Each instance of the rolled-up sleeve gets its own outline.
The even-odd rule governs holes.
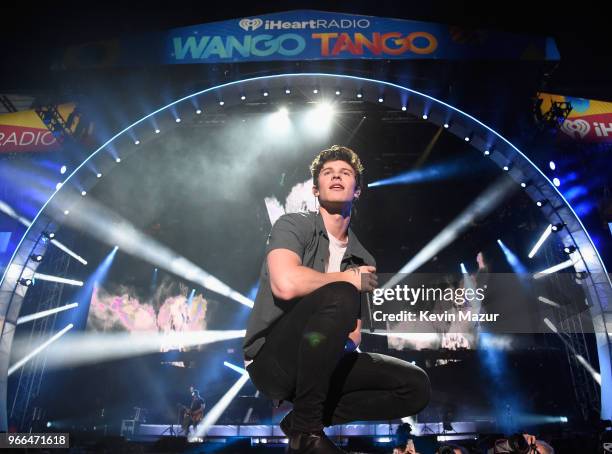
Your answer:
[[[268,238],[266,250],[266,254],[275,249],[288,249],[294,252],[303,260],[305,250],[307,241],[306,241],[308,233],[304,222],[300,222],[301,220],[295,215],[283,215],[275,223]]]

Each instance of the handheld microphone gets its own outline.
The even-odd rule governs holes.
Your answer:
[[[366,295],[367,308],[368,312],[368,317],[370,326],[369,331],[370,329],[370,333],[374,333],[375,329],[373,325],[373,320],[371,304],[371,292],[367,292]]]

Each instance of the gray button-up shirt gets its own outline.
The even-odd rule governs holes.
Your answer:
[[[296,253],[301,259],[302,266],[306,266],[324,274],[325,263],[329,255],[329,239],[321,214],[314,212],[286,214],[280,217],[274,225],[268,238],[266,250],[266,256],[273,249],[288,249]],[[287,301],[274,297],[271,288],[267,259],[264,259],[261,270],[259,287],[252,311],[249,318],[243,346],[244,354],[247,360],[253,359],[264,345],[267,332],[282,315],[292,309],[295,300]],[[375,261],[373,257],[361,244],[349,227],[347,248],[341,263],[341,272],[350,267],[366,265],[375,266]]]

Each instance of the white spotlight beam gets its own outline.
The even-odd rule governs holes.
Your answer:
[[[54,314],[60,312],[79,306],[77,302],[59,307],[24,316],[19,318],[16,323],[18,325],[22,324]]]
[[[0,200],[0,211],[19,222],[27,228],[31,226],[31,221],[17,214],[9,205],[4,202]],[[84,265],[87,265],[88,262],[82,257],[72,251],[60,242],[54,239],[49,242],[67,254],[71,256]]]
[[[31,359],[43,350],[62,336],[68,331],[73,328],[74,324],[69,324],[64,328],[42,344],[16,363],[9,368],[8,372],[8,376],[9,376],[24,365]]]
[[[223,364],[233,370],[241,374],[243,374],[247,373],[245,369],[237,366],[226,361],[225,360]]]
[[[575,354],[575,356],[578,361],[589,373],[595,381],[597,383],[601,386],[601,374],[596,371],[581,355],[577,354]]]
[[[86,265],[89,263],[85,259],[68,248],[60,242],[55,239],[53,239],[49,242],[52,244],[56,247],[72,257],[84,265]]]
[[[253,411],[253,407],[249,407],[245,416],[243,420],[243,424],[247,424],[249,421]]]
[[[543,270],[534,274],[533,279],[539,279],[548,275],[567,268],[572,266],[576,263],[573,259],[569,259],[565,261],[551,267]]]
[[[196,437],[205,437],[212,425],[214,425],[244,385],[249,379],[249,374],[244,373],[232,386],[226,393],[213,407],[208,413],[200,424],[196,427]]]
[[[529,253],[528,256],[530,259],[533,258],[543,244],[550,235],[552,231],[552,224],[549,224],[538,240]]]
[[[94,332],[74,333],[65,337],[50,348],[47,353],[47,366],[57,368],[76,366],[97,363],[147,354],[165,351],[172,349],[185,348],[214,343],[232,339],[243,338],[246,330],[232,330],[222,331],[204,330],[202,331],[176,332],[165,333],[159,332],[142,332],[98,333]],[[17,356],[24,354],[27,347],[27,340],[15,339],[13,346],[13,350]]]
[[[556,327],[548,318],[544,318],[545,323],[551,330],[557,334],[566,346],[574,355],[574,356],[578,361],[589,373],[597,384],[601,386],[601,374],[596,371],[580,354],[577,354],[574,348],[558,331]]]
[[[81,281],[64,278],[40,273],[35,273],[33,277],[35,280],[39,280],[53,282],[61,283],[76,286],[83,286],[83,282]]]
[[[117,246],[125,253],[132,255],[186,279],[221,295],[225,296],[249,307],[253,307],[253,301],[233,289],[192,262],[137,229],[133,224],[105,206],[96,202],[92,199],[73,196],[72,201],[68,195],[65,199],[66,206],[76,206],[68,217],[63,215],[62,207],[52,206],[51,215],[63,223],[79,229],[101,241],[112,246]]]
[[[547,318],[545,318],[543,319],[544,323],[555,333],[559,335],[558,330],[554,324]]]
[[[19,215],[14,209],[4,202],[5,201],[0,200],[0,211],[19,222],[23,225],[27,227],[31,226],[31,221]]]
[[[539,295],[538,300],[541,302],[548,305],[558,308],[562,307],[557,303],[545,297]]]
[[[402,274],[408,274],[413,272],[459,237],[460,234],[467,230],[475,219],[485,216],[501,203],[511,190],[516,187],[512,179],[506,178],[502,178],[488,188],[482,193],[434,238],[407,263],[401,268],[397,274],[384,284],[383,288],[390,288],[399,283],[403,278]]]

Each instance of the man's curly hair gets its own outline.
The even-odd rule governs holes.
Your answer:
[[[347,147],[336,145],[334,145],[327,149],[320,151],[311,164],[310,168],[314,184],[318,188],[318,178],[324,164],[329,161],[335,161],[340,160],[346,162],[351,165],[355,173],[356,181],[358,189],[362,187],[364,167],[358,155],[351,149]]]

